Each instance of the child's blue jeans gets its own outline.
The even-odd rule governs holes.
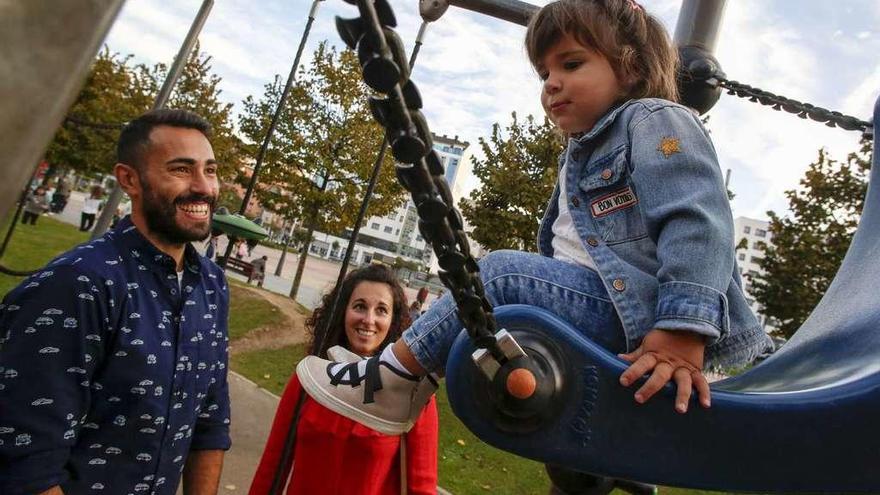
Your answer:
[[[510,304],[527,304],[548,310],[577,328],[586,337],[612,352],[625,352],[626,344],[623,329],[612,303],[597,272],[588,268],[531,253],[507,250],[492,252],[479,262],[481,278],[484,284],[487,298],[495,306]],[[443,373],[450,348],[463,327],[451,294],[447,293],[435,302],[403,335],[403,339],[419,363],[429,372]]]

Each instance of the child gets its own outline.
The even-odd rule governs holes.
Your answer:
[[[676,54],[663,27],[632,0],[560,0],[543,7],[530,21],[525,44],[532,64],[544,82],[540,101],[550,118],[569,139],[560,162],[559,180],[539,229],[539,255],[509,251],[493,252],[480,261],[480,274],[492,305],[527,304],[546,309],[569,322],[587,337],[631,363],[619,380],[627,387],[647,373],[651,376],[635,393],[635,400],[642,404],[671,380],[677,385],[674,409],[685,414],[694,387],[702,407],[710,407],[710,390],[702,371],[705,362],[739,364],[750,361],[767,346],[767,337],[746,303],[734,257],[732,217],[721,172],[709,136],[693,112],[676,103]],[[425,373],[442,373],[451,344],[462,328],[451,296],[439,300],[372,364],[361,365],[358,376],[340,376],[345,367],[312,356],[302,361],[297,371],[303,386],[315,400],[340,413],[384,432],[405,431],[422,405],[408,401]]]

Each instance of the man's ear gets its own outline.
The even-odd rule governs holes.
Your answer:
[[[113,171],[119,185],[130,197],[134,197],[138,195],[142,189],[138,172],[134,167],[123,163],[115,163]]]

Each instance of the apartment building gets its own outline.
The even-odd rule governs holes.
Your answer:
[[[745,217],[738,217],[734,219],[735,235],[735,242],[737,246],[742,246],[737,249],[736,256],[748,302],[751,308],[758,316],[766,331],[772,330],[772,325],[768,323],[767,318],[763,313],[763,309],[751,294],[752,286],[750,278],[764,273],[758,263],[764,258],[764,247],[772,245],[772,237],[769,231],[769,222]]]

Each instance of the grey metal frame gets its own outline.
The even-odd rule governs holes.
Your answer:
[[[30,0],[26,1],[0,0],[0,108],[0,149],[3,153],[2,168],[4,172],[0,185],[0,218],[5,218],[21,195],[22,190],[81,88],[93,59],[123,4],[123,0],[93,0],[88,2],[45,0]]]

